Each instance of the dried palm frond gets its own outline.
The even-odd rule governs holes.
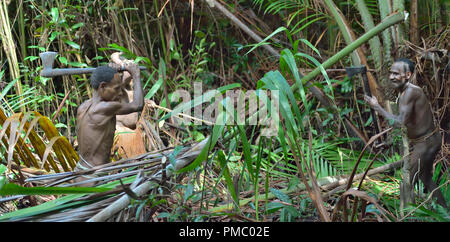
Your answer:
[[[27,167],[43,168],[48,172],[52,170],[57,173],[61,170],[70,171],[74,168],[79,158],[73,147],[65,137],[61,136],[51,120],[37,112],[16,113],[9,117],[5,115],[4,110],[0,107],[0,139],[6,151],[6,155],[1,154],[10,169],[13,160],[19,167],[23,164]],[[46,135],[39,135],[34,129],[38,123],[41,130]],[[30,122],[28,120],[32,118]]]
[[[103,193],[84,195],[75,194],[65,196],[43,204],[2,215],[0,220],[17,221],[89,221],[106,221],[121,211],[125,210],[132,199],[139,199],[144,195],[153,192],[157,192],[157,188],[162,184],[166,187],[170,188],[173,183],[172,175],[195,160],[208,142],[209,138],[206,139],[198,143],[186,146],[179,149],[172,148],[148,153],[129,159],[124,159],[116,162],[94,167],[92,169],[75,172],[69,172],[31,177],[25,180],[26,182],[41,183],[42,185],[51,186],[66,182],[80,176],[88,174],[98,175],[98,177],[77,183],[69,183],[61,186],[74,186],[84,183],[99,182],[97,187],[111,188],[111,190]],[[125,170],[123,172],[104,175],[112,171]]]

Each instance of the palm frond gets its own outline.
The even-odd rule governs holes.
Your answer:
[[[140,200],[139,196],[148,193],[158,193],[157,189],[161,183],[171,187],[173,176],[181,170],[191,164],[199,155],[209,142],[209,137],[201,142],[184,147],[178,152],[171,163],[167,165],[166,158],[174,152],[174,148],[151,152],[129,159],[125,159],[104,165],[95,167],[88,170],[30,177],[25,181],[30,182],[44,182],[44,184],[57,184],[61,182],[70,180],[85,174],[98,174],[98,178],[82,181],[87,183],[95,181],[100,181],[96,188],[108,191],[91,195],[81,194],[77,194],[67,195],[34,207],[27,208],[4,214],[0,217],[0,221],[56,221],[75,222],[91,220],[92,221],[106,221],[119,212],[127,207],[131,200],[130,195]],[[119,171],[125,169],[128,171],[110,175],[100,175],[110,171]],[[61,186],[65,187],[77,185],[72,183]],[[78,189],[72,189],[74,192]]]
[[[79,159],[78,155],[67,139],[60,135],[53,123],[47,117],[43,116],[37,112],[17,113],[7,118],[2,108],[0,108],[0,123],[1,127],[0,134],[0,139],[6,151],[6,156],[2,157],[9,168],[13,160],[19,167],[23,164],[27,167],[34,167],[40,169],[44,169],[48,171],[52,170],[56,172],[60,172],[60,170],[71,171],[75,166]],[[40,129],[46,136],[40,136],[34,129],[38,124]]]

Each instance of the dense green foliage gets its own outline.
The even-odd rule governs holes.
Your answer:
[[[1,107],[8,116],[21,112],[36,111],[53,120],[57,130],[75,145],[76,108],[92,94],[88,74],[50,78],[38,76],[42,66],[38,54],[44,51],[58,51],[55,67],[93,67],[108,63],[113,52],[121,51],[125,57],[147,67],[141,76],[146,98],[174,111],[153,110],[150,122],[158,131],[165,147],[176,147],[191,141],[200,141],[209,136],[208,144],[191,164],[178,172],[186,172],[189,178],[173,187],[171,202],[154,194],[132,204],[140,214],[146,206],[153,214],[158,207],[156,219],[167,221],[210,221],[223,214],[233,214],[244,220],[271,221],[313,221],[329,219],[331,213],[344,190],[328,195],[317,187],[323,178],[349,176],[357,163],[356,173],[401,160],[404,152],[400,130],[395,129],[382,139],[386,146],[378,155],[376,149],[362,149],[369,139],[376,135],[369,108],[363,101],[362,81],[355,77],[351,80],[341,71],[325,71],[322,64],[334,57],[333,65],[324,67],[337,69],[352,65],[367,65],[372,71],[370,81],[379,86],[377,90],[380,101],[394,100],[385,81],[387,68],[394,58],[404,56],[418,60],[418,74],[426,81],[419,83],[426,91],[443,134],[449,135],[449,91],[442,88],[450,85],[444,69],[449,57],[444,55],[438,63],[420,57],[426,49],[435,48],[438,52],[448,47],[448,14],[450,6],[446,1],[402,1],[386,10],[389,1],[378,0],[352,1],[277,0],[227,1],[226,8],[263,40],[257,41],[231,19],[206,1],[126,1],[112,0],[90,1],[17,1],[1,1],[2,6],[0,66]],[[229,91],[279,91],[279,126],[276,134],[271,137],[261,135],[262,125],[233,125],[217,123],[213,125],[184,125],[176,130],[166,126],[178,114],[197,105],[204,108],[217,101],[205,92],[214,88],[223,96]],[[360,188],[379,203],[365,208],[368,213],[383,214],[378,204],[396,217],[384,220],[449,221],[449,213],[433,202],[419,198],[412,213],[405,217],[400,216],[398,184],[402,172],[397,172],[366,178]],[[427,10],[411,16],[419,20],[416,29],[409,29],[409,20],[388,28],[348,55],[335,57],[338,52],[398,10],[409,10],[414,3]],[[450,197],[448,186],[448,144],[443,144],[437,159],[435,177],[449,201]],[[194,96],[196,82],[202,83],[204,93],[187,104],[175,100],[174,91],[184,89]],[[0,175],[7,174],[6,145],[0,147]],[[236,118],[236,110],[215,113],[219,118]],[[411,43],[408,33],[419,32],[425,41]],[[280,56],[273,55],[266,48],[269,44]],[[218,104],[225,106],[230,97],[226,97]],[[349,121],[361,135],[349,129]],[[313,87],[322,94],[310,92]],[[316,75],[308,76],[317,67]],[[259,94],[260,101],[264,101],[264,94]],[[390,125],[383,122],[383,131]]]

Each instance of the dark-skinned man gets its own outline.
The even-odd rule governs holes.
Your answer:
[[[91,76],[91,85],[94,90],[92,98],[80,105],[77,114],[77,136],[79,147],[79,152],[80,159],[75,170],[83,170],[108,163],[110,162],[110,154],[113,143],[116,124],[116,115],[125,115],[143,110],[144,102],[144,96],[140,78],[140,71],[138,65],[132,62],[128,62],[121,65],[113,63],[96,68]],[[130,73],[133,80],[133,102],[121,102],[123,91],[122,73],[119,70],[124,69]],[[75,179],[76,183],[93,177],[92,176],[85,176]],[[82,184],[85,186],[91,186],[96,183]]]
[[[406,128],[406,133],[409,140],[410,152],[403,165],[403,181],[400,188],[400,194],[402,207],[414,201],[414,194],[413,190],[418,178],[422,181],[429,192],[435,190],[432,196],[436,198],[439,204],[446,207],[445,201],[441,191],[437,189],[437,185],[432,180],[433,165],[434,159],[441,146],[441,136],[434,124],[432,110],[426,96],[421,88],[409,82],[414,70],[414,65],[410,60],[402,58],[395,61],[391,67],[389,78],[395,89],[399,93],[398,104],[399,115],[394,115],[388,112],[380,106],[376,98],[365,96],[366,101],[374,110],[387,119]]]

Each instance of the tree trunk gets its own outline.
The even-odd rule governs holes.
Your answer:
[[[419,43],[419,36],[418,17],[418,5],[417,0],[411,0],[410,13],[410,25],[409,30],[410,36],[410,40],[413,44],[418,45]]]

